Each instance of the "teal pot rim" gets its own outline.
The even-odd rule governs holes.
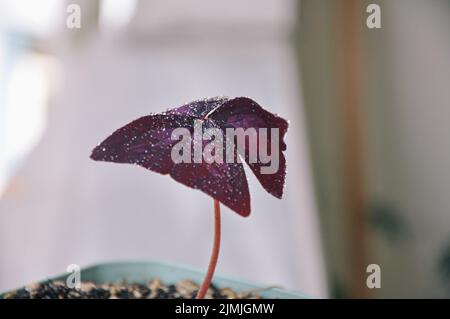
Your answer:
[[[187,279],[198,283],[202,282],[205,273],[193,267],[159,261],[117,261],[113,262],[98,263],[81,268],[81,281],[91,281],[97,283],[124,281],[132,283],[146,283],[153,278],[158,278],[163,282],[167,284],[172,284],[178,281]],[[237,279],[226,276],[216,275],[213,279],[213,284],[221,288],[229,287],[238,292],[242,292],[256,290],[263,298],[284,299],[298,299],[309,298],[304,294],[289,290],[276,287],[271,287],[244,280]],[[55,280],[66,281],[68,276],[72,273],[65,273],[40,281]]]

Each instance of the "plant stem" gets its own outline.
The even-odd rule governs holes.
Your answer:
[[[214,240],[212,253],[211,255],[207,273],[206,274],[203,282],[197,294],[196,299],[202,299],[204,298],[212,280],[218,259],[219,252],[220,248],[221,230],[220,204],[218,200],[214,200]]]

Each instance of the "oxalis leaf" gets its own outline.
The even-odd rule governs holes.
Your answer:
[[[98,161],[135,164],[162,174],[168,174],[177,181],[192,188],[201,190],[242,216],[248,216],[251,210],[249,189],[243,166],[240,159],[244,159],[266,191],[278,198],[282,198],[286,172],[286,161],[283,153],[287,148],[283,140],[288,127],[287,121],[265,110],[252,99],[245,97],[230,98],[224,97],[216,97],[194,101],[159,114],[153,114],[139,118],[117,130],[96,147],[91,154],[91,158]],[[176,154],[185,156],[186,162],[173,161],[173,151],[181,147],[181,152]],[[208,147],[212,156],[223,157],[222,161],[212,161],[202,156]],[[243,133],[244,148],[238,147],[239,138],[228,133],[231,131]],[[214,128],[216,133],[222,133],[222,139],[215,135],[208,136],[206,132]],[[186,132],[188,139],[184,140],[184,136],[175,134],[180,127]],[[196,152],[196,145],[200,147],[200,153]],[[200,122],[200,130],[195,129]],[[219,156],[221,151],[224,156]]]

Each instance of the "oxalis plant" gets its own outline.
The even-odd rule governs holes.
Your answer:
[[[283,152],[287,148],[283,140],[288,127],[288,122],[282,118],[265,110],[252,99],[245,97],[230,98],[226,97],[216,97],[194,101],[162,113],[142,117],[118,129],[95,148],[90,158],[97,161],[134,164],[164,175],[169,175],[175,180],[189,187],[200,190],[214,199],[214,236],[213,247],[208,269],[196,298],[203,299],[210,285],[218,259],[221,236],[220,202],[243,217],[249,216],[251,210],[249,188],[242,161],[246,162],[265,190],[274,196],[281,199],[285,182],[286,162]]]

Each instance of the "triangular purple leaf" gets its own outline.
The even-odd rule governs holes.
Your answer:
[[[286,164],[283,152],[286,148],[283,138],[287,130],[288,125],[286,121],[261,108],[257,103],[248,98],[233,98],[219,97],[195,101],[162,113],[142,117],[126,125],[115,132],[93,150],[91,158],[100,161],[135,164],[162,174],[169,174],[177,181],[187,186],[200,190],[218,200],[242,216],[248,216],[250,212],[250,197],[247,180],[242,164],[235,161],[231,163],[224,162],[220,163],[175,163],[171,157],[172,148],[180,141],[171,139],[172,132],[178,128],[186,128],[194,140],[194,120],[202,120],[203,132],[209,128],[215,128],[224,132],[228,128],[256,129],[265,128],[269,129],[274,128],[279,129],[279,169],[272,174],[261,174],[261,167],[266,166],[259,161],[250,164],[248,153],[241,154],[265,189],[276,197],[281,198],[283,191]],[[268,152],[271,153],[270,138],[270,132],[267,145]],[[202,140],[202,147],[209,142]],[[237,158],[237,148],[233,155]],[[223,151],[224,155],[226,151],[224,142]],[[259,138],[257,148],[260,149]]]

